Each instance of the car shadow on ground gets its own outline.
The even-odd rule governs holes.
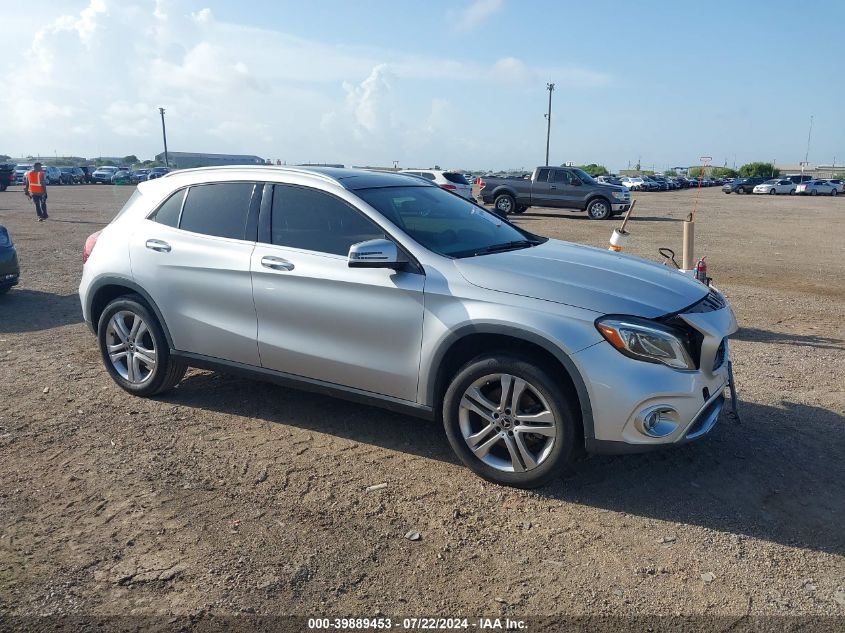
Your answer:
[[[16,287],[0,297],[0,333],[18,333],[42,331],[57,327],[79,323],[83,321],[80,302],[78,294],[62,295]]]
[[[841,456],[845,450],[845,417],[821,407],[785,402],[779,407],[740,402],[741,425],[724,416],[710,435],[696,442],[670,450],[627,456],[595,456],[576,464],[574,470],[535,492],[548,498],[670,522],[695,525],[782,544],[841,554],[845,549],[845,495],[841,495],[845,471]],[[179,405],[255,418],[451,463],[457,462],[438,423],[314,394],[243,379],[206,372],[190,374],[176,390],[162,399]]]
[[[845,350],[845,340],[811,334],[797,334],[742,327],[730,338],[750,342],[760,342],[812,347],[822,349],[832,349]]]

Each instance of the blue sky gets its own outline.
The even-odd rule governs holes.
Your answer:
[[[692,164],[702,155],[712,156],[716,164],[775,159],[780,164],[796,164],[805,157],[809,116],[814,116],[810,163],[845,162],[845,2],[821,1],[805,6],[785,2],[631,3],[621,2],[583,3],[504,0],[259,2],[241,3],[200,0],[96,0],[77,2],[58,0],[36,17],[3,11],[0,38],[20,54],[9,59],[6,88],[0,95],[0,154],[136,154],[146,158],[162,150],[157,106],[167,107],[169,145],[171,150],[251,153],[292,163],[310,161],[409,166],[433,165],[486,169],[534,166],[544,161],[546,81],[555,81],[551,161],[599,162],[616,171],[641,157],[644,168]]]

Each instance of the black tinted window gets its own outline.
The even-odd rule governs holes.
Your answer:
[[[373,239],[385,237],[384,231],[345,202],[329,194],[317,190],[293,186],[275,185],[272,209],[271,235],[272,243],[277,245],[346,256],[353,244]]]
[[[539,182],[545,182],[548,180],[549,174],[550,169],[542,169],[538,170],[536,181]]]
[[[572,176],[570,172],[566,170],[552,170],[552,181],[556,183],[567,184],[571,184]]]
[[[468,185],[469,183],[465,177],[461,174],[452,172],[444,172],[443,176],[447,180],[452,183],[459,184]]]
[[[151,219],[162,224],[177,228],[185,190],[181,190],[172,194],[154,213]]]
[[[194,186],[189,188],[181,217],[180,228],[190,231],[213,236],[240,239],[244,238],[245,226],[254,187],[254,183],[220,183]]]

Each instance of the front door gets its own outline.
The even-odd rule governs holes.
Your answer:
[[[258,320],[258,344],[262,366],[270,369],[410,401],[416,400],[424,307],[423,302],[424,274],[384,269],[349,268],[347,257],[350,245],[385,236],[383,230],[344,200],[320,190],[290,185],[274,185],[271,205],[263,205],[262,214],[271,213],[269,224],[262,216],[262,226],[269,226],[269,231],[261,235],[251,262],[254,299]]]

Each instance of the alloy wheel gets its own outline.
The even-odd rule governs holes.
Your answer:
[[[507,214],[511,212],[512,205],[510,200],[508,197],[502,196],[497,200],[496,204],[496,208],[501,212]]]
[[[472,453],[485,464],[504,472],[525,472],[537,468],[548,458],[556,441],[557,427],[554,413],[546,400],[535,386],[519,377],[503,373],[486,375],[472,383],[465,391],[461,399],[459,409],[459,427],[464,440]]]
[[[155,340],[150,329],[141,316],[125,309],[114,314],[109,321],[106,332],[106,343],[109,360],[117,373],[126,381],[133,384],[142,384],[151,378],[155,371],[157,360],[157,352]]]
[[[588,213],[591,218],[596,219],[603,219],[609,216],[609,208],[607,204],[601,201],[595,201],[590,205]]]

